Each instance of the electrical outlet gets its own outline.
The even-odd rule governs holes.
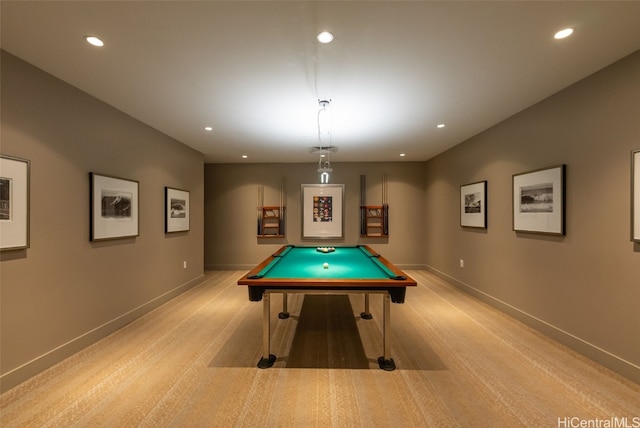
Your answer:
[[[464,260],[462,259],[460,259],[459,264],[461,268],[464,268]]]
[[[183,268],[186,269],[187,267],[187,261],[183,261]]]

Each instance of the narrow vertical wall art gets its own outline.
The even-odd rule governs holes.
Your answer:
[[[635,242],[640,242],[640,150],[636,150],[632,152],[631,174],[632,178],[632,186],[631,184],[632,192],[631,202],[632,212],[631,216],[632,222],[632,240]]]
[[[481,228],[487,228],[487,180],[479,182],[460,186],[460,223],[462,227]]]

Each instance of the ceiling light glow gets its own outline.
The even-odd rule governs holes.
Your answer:
[[[406,155],[405,153],[402,153],[398,156],[403,157],[407,156]]]
[[[324,31],[324,32],[319,33],[317,36],[317,40],[321,43],[325,44],[330,43],[333,39],[334,37],[332,33]]]
[[[247,159],[249,157],[246,155],[242,155],[243,160],[244,159]]]
[[[204,128],[206,131],[212,131],[213,129],[212,127],[208,126]]]
[[[437,128],[444,128],[445,126],[445,124],[443,123],[439,124],[438,123]]]
[[[563,39],[570,36],[573,32],[574,31],[573,28],[566,28],[564,29],[559,31],[555,33],[554,38],[557,39]]]
[[[102,47],[104,46],[104,42],[100,39],[98,37],[92,36],[85,36],[85,40],[90,44],[96,47]]]

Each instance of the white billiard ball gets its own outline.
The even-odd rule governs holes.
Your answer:
[[[329,264],[325,262],[323,265],[324,270],[325,269],[328,269],[329,265]]]

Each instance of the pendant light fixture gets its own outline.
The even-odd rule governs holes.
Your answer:
[[[329,184],[330,173],[333,171],[331,166],[330,157],[330,153],[333,149],[331,143],[331,122],[330,111],[329,109],[331,100],[318,100],[319,104],[319,109],[317,117],[319,148],[319,159],[317,171],[320,173],[320,184]]]

